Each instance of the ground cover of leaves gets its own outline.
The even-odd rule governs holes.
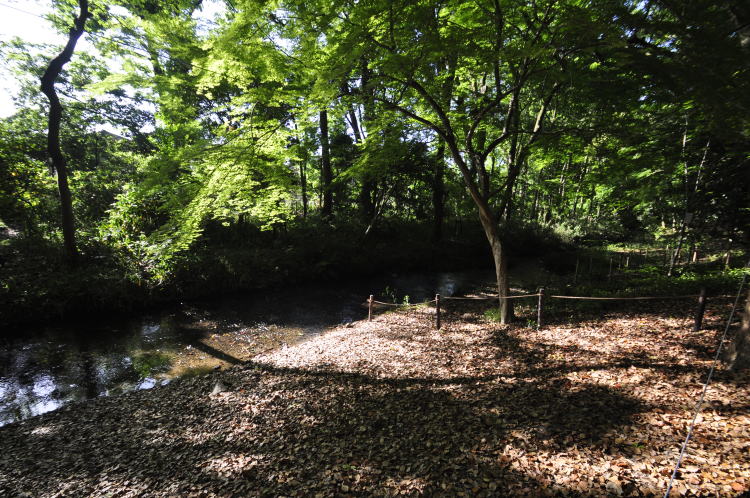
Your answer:
[[[0,428],[0,496],[319,496],[420,495],[471,496],[614,495],[635,496],[663,494],[713,355],[728,307],[718,302],[709,311],[705,330],[691,333],[689,311],[682,305],[644,307],[578,316],[570,325],[562,313],[539,331],[520,326],[502,326],[482,318],[484,303],[449,301],[440,332],[434,329],[434,308],[425,307],[382,314],[372,320],[338,327],[304,342],[260,355],[252,361],[211,375],[176,380],[167,386],[73,405],[59,411]],[[678,495],[733,496],[750,491],[750,378],[720,370],[716,375],[673,493]],[[219,379],[229,387],[225,393],[209,394]]]

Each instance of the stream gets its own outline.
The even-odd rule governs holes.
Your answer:
[[[416,303],[432,299],[436,293],[446,296],[461,294],[492,285],[495,277],[490,269],[475,271],[390,275],[338,284],[308,285],[278,290],[224,296],[219,299],[185,302],[157,312],[106,321],[73,323],[23,330],[10,337],[0,337],[0,426],[57,409],[71,402],[116,394],[136,389],[147,389],[178,376],[199,374],[245,361],[260,353],[287,343],[297,342],[333,326],[367,317],[366,298],[373,293],[378,300]]]

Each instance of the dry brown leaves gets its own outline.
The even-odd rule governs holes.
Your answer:
[[[573,326],[560,323],[538,331],[520,327],[505,327],[483,321],[476,303],[451,303],[442,332],[433,329],[434,310],[427,308],[384,314],[374,320],[332,330],[309,341],[262,355],[252,363],[206,377],[178,380],[168,386],[70,406],[60,411],[0,428],[0,495],[221,496],[444,495],[448,496],[663,495],[716,344],[717,316],[709,315],[710,330],[689,333],[689,321],[661,308],[588,319]],[[674,491],[676,495],[738,495],[750,489],[750,418],[748,377],[717,373]],[[208,396],[218,376],[231,387],[229,392]]]

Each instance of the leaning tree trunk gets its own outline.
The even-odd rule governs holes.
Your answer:
[[[498,301],[500,316],[500,324],[507,324],[511,322],[513,318],[513,308],[510,300],[505,299],[510,293],[507,265],[507,255],[503,246],[499,230],[499,226],[486,203],[478,204],[479,209],[480,221],[491,248],[495,270],[496,280],[498,291]]]
[[[734,340],[728,349],[726,357],[732,370],[737,370],[750,369],[750,291],[749,289],[747,298],[745,302],[744,311],[741,315],[742,319],[740,329],[737,333]]]
[[[79,16],[74,19],[74,27],[70,30],[68,40],[62,52],[51,61],[41,79],[41,90],[47,97],[50,103],[48,119],[48,132],[47,147],[51,163],[57,174],[58,187],[61,204],[61,217],[65,251],[69,263],[74,264],[77,259],[77,253],[75,237],[75,225],[72,206],[72,198],[68,182],[68,171],[66,161],[60,147],[60,124],[62,116],[62,107],[54,86],[56,80],[66,63],[70,61],[78,40],[84,32],[86,20],[90,17],[88,0],[79,0]]]
[[[494,214],[488,203],[489,193],[489,186],[487,182],[483,182],[483,188],[476,185],[473,180],[471,170],[478,171],[476,164],[470,169],[464,160],[455,142],[445,141],[450,150],[452,158],[460,170],[471,197],[477,207],[480,221],[490,246],[492,253],[495,269],[498,292],[498,302],[500,314],[500,323],[505,324],[510,323],[513,318],[512,302],[505,298],[509,295],[509,283],[507,269],[507,257],[500,233],[498,219]]]

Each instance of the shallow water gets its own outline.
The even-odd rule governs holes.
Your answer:
[[[370,293],[382,300],[415,303],[432,299],[436,293],[447,296],[465,293],[493,283],[493,272],[488,270],[423,274],[388,275],[342,284],[308,285],[281,290],[251,293],[181,304],[154,314],[144,314],[132,318],[81,324],[69,324],[24,330],[21,336],[0,339],[0,426],[57,409],[71,402],[136,389],[150,388],[178,375],[195,373],[242,362],[263,351],[319,333],[328,327],[364,318],[368,315],[365,300]]]

